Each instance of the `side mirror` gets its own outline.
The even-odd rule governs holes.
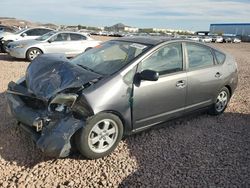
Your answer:
[[[159,78],[159,73],[155,71],[151,70],[143,70],[140,74],[139,72],[139,76],[141,80],[153,81],[157,81]]]
[[[26,33],[22,33],[21,36],[24,37],[28,35]]]
[[[54,42],[50,39],[49,38],[48,43]]]

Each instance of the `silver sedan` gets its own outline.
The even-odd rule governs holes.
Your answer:
[[[13,57],[20,58],[25,58],[30,61],[31,61],[39,55],[45,53],[63,53],[68,57],[72,57],[81,53],[100,44],[100,41],[97,41],[85,34],[73,32],[67,32],[59,31],[61,32],[52,31],[36,39],[32,40],[28,40],[12,42],[8,44],[7,52]]]

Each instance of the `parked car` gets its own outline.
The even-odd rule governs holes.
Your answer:
[[[241,43],[241,40],[239,38],[235,37],[236,38],[233,38],[232,42],[235,43]]]
[[[22,40],[33,39],[38,38],[38,37],[43,35],[54,30],[46,28],[27,28],[29,29],[25,29],[17,31],[14,33],[9,33],[6,35],[0,38],[0,44],[1,48],[5,51],[7,46],[9,42]]]
[[[223,37],[223,42],[226,43],[232,43],[233,41],[231,37]]]
[[[200,41],[200,38],[198,36],[191,36],[187,38],[194,41],[198,41],[196,42]]]
[[[214,44],[216,42],[217,36],[218,35],[211,35],[212,41]]]
[[[212,37],[206,36],[202,37],[201,36],[200,41],[206,43],[211,43],[212,41]]]
[[[0,52],[4,52],[4,49],[2,45],[2,41],[1,41],[4,37],[16,32],[17,30],[15,28],[11,27],[4,26],[0,25]]]
[[[126,37],[106,42],[70,60],[60,55],[42,55],[38,57],[28,66],[25,77],[18,81],[9,83],[7,93],[8,108],[23,129],[30,133],[39,148],[49,156],[58,157],[66,157],[70,152],[71,147],[75,144],[80,152],[86,157],[91,159],[103,157],[111,153],[116,147],[123,136],[138,132],[171,119],[202,109],[208,109],[210,114],[217,115],[223,113],[236,88],[238,80],[237,66],[234,58],[228,54],[207,45],[188,40],[147,37]]]
[[[30,61],[31,61],[39,55],[45,53],[63,53],[68,57],[72,57],[81,53],[91,48],[100,44],[100,41],[98,41],[94,40],[87,35],[80,33],[63,31],[55,32],[57,31],[52,31],[36,39],[32,40],[28,40],[12,42],[8,44],[7,49],[8,53],[13,57],[20,58],[25,58]]]
[[[223,43],[223,37],[221,36],[217,36],[215,42],[218,43]]]

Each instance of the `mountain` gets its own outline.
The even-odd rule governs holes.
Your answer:
[[[58,26],[54,24],[50,23],[45,23],[45,24],[43,23],[33,22],[21,19],[18,19],[10,17],[0,17],[0,25],[3,25],[13,27],[22,27],[20,28],[29,27],[47,27],[55,29],[59,27]]]

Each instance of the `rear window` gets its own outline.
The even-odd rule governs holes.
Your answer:
[[[218,51],[215,51],[215,54],[218,64],[223,64],[225,60],[225,55],[222,53]]]
[[[77,34],[73,34],[71,33],[70,35],[71,41],[86,40],[86,37],[82,35]]]

